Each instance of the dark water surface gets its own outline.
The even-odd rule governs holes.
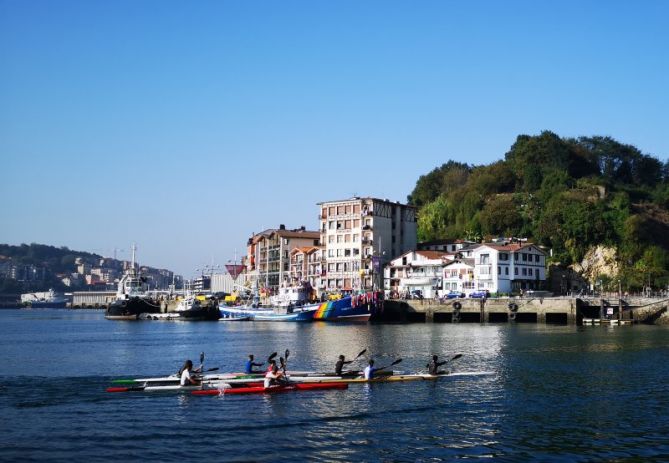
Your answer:
[[[107,461],[111,460],[196,461],[445,461],[457,460],[540,461],[669,461],[669,329],[662,327],[556,327],[536,325],[477,325],[469,324],[357,325],[230,322],[111,322],[97,310],[0,310],[0,413],[0,461]],[[172,374],[187,357],[196,362],[200,351],[206,351],[205,367],[239,371],[248,352],[262,359],[275,350],[281,352],[291,349],[289,369],[330,369],[340,352],[350,357],[367,347],[381,365],[403,358],[397,367],[407,371],[423,370],[430,354],[465,354],[452,365],[455,372],[466,373],[430,382],[351,385],[348,390],[219,397],[200,397],[169,393],[105,393],[112,378]]]

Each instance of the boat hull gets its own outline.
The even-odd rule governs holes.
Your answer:
[[[114,301],[106,310],[105,317],[110,320],[137,320],[140,314],[147,313],[161,313],[161,308],[159,303],[151,299],[138,297],[134,297],[127,299]]]
[[[262,386],[241,387],[237,388],[209,389],[205,389],[191,392],[194,395],[217,395],[222,394],[226,395],[235,394],[263,394],[296,391],[346,389],[349,385],[341,383],[298,383],[296,384],[273,386],[266,388]]]
[[[305,322],[312,321],[317,308],[315,305],[286,310],[285,313],[279,310],[259,308],[260,309],[252,308],[224,307],[220,307],[220,315],[221,319],[230,318],[240,318],[245,317],[252,321],[274,321],[297,322]]]
[[[379,301],[370,295],[362,295],[360,296],[348,296],[338,300],[332,301],[327,301],[319,304],[313,319],[319,321],[328,321],[365,322],[369,320],[377,306]]]
[[[29,303],[29,308],[66,308],[67,304],[67,301],[52,301],[54,302],[46,301],[33,301]]]

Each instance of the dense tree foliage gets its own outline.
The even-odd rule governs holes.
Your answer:
[[[621,274],[630,289],[646,286],[666,287],[669,279],[669,164],[609,137],[562,138],[546,130],[537,136],[520,135],[502,160],[486,166],[473,166],[451,161],[420,177],[408,201],[420,208],[418,230],[420,240],[472,237],[522,236],[553,249],[553,262],[568,265],[579,262],[593,246],[602,244],[616,248]]]

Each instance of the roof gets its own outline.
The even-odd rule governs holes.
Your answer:
[[[416,250],[415,253],[424,257],[431,260],[437,260],[442,258],[445,256],[450,254],[450,253],[439,251],[420,250]]]
[[[533,247],[539,250],[540,252],[545,253],[545,252],[533,243],[507,243],[499,245],[495,243],[485,243],[482,245],[499,251],[515,252],[529,247]]]
[[[309,246],[306,246],[302,247],[296,247],[290,252],[294,254],[300,252],[305,254],[309,254],[323,248],[324,247]]]
[[[320,239],[320,232],[318,231],[301,230],[275,230],[275,232],[278,236],[290,238],[301,238],[316,239]]]
[[[444,267],[459,263],[462,263],[468,266],[473,267],[475,266],[475,259],[471,258],[465,258],[461,259],[456,259],[452,261],[445,264]]]
[[[359,197],[355,196],[347,199],[345,199],[326,201],[315,203],[319,206],[329,204],[350,202],[353,201],[370,201],[383,202],[396,205],[417,209],[417,207],[415,206],[404,204],[397,201],[392,201],[388,199],[383,199],[372,197]]]
[[[436,240],[426,241],[418,243],[418,246],[445,245],[443,244],[467,244],[468,242],[464,240],[458,239],[438,239]]]

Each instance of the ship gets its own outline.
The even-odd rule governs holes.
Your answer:
[[[108,307],[105,314],[105,318],[111,320],[138,320],[141,314],[161,313],[161,303],[147,291],[146,279],[137,269],[135,263],[135,247],[133,244],[131,266],[125,272],[118,285],[116,298]]]
[[[29,293],[21,295],[21,302],[26,306],[32,308],[65,308],[70,300],[61,293],[56,293],[52,288],[47,292]]]

